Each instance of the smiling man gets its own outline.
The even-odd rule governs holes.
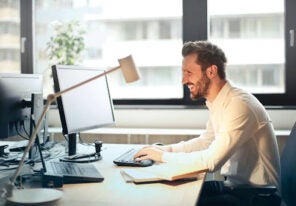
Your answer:
[[[227,205],[240,205],[239,199],[231,191],[232,186],[243,185],[248,185],[252,186],[261,185],[274,185],[279,187],[280,183],[279,177],[280,169],[278,147],[272,123],[265,109],[259,101],[251,94],[232,85],[226,78],[226,58],[224,52],[218,47],[210,42],[202,41],[185,43],[182,50],[183,60],[182,68],[183,74],[182,83],[186,85],[190,90],[192,101],[201,98],[206,98],[206,105],[209,109],[210,115],[205,131],[200,137],[194,138],[188,141],[170,145],[160,146],[151,146],[145,147],[135,155],[135,159],[152,159],[159,162],[181,162],[189,165],[196,164],[207,168],[212,171],[220,170],[221,174],[225,177],[225,181],[213,181],[205,182],[201,195],[199,205],[222,205],[228,203]]]

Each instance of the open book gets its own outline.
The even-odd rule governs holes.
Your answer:
[[[209,170],[206,168],[199,168],[195,166],[191,167],[187,165],[179,163],[180,164],[165,163],[161,163],[159,164],[155,164],[149,167],[139,168],[134,168],[122,169],[120,172],[124,179],[128,182],[142,183],[146,182],[165,181],[172,181],[184,179],[195,179],[197,178],[199,174],[207,172]]]

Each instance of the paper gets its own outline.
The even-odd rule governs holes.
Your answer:
[[[164,180],[160,178],[153,174],[148,173],[135,169],[125,169],[120,171],[122,175],[126,182],[133,182],[137,183],[144,182],[148,182],[160,181]]]
[[[130,183],[133,182],[133,178],[129,175],[130,174],[125,171],[121,170],[120,173],[123,178],[124,179],[126,183]]]

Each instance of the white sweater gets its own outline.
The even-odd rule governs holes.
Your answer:
[[[227,180],[232,184],[243,184],[272,185],[280,186],[280,164],[278,146],[271,121],[263,106],[253,95],[242,90],[234,87],[228,82],[227,82],[212,103],[206,102],[210,112],[210,117],[207,124],[206,131],[199,137],[187,141],[172,145],[173,153],[165,152],[162,157],[163,162],[180,162],[191,165],[194,164],[200,167],[207,167],[211,172],[221,168],[221,174],[227,177]]]

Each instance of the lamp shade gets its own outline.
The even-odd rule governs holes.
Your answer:
[[[128,83],[136,81],[140,79],[140,75],[138,70],[135,64],[131,55],[128,56],[118,60],[126,82]]]

